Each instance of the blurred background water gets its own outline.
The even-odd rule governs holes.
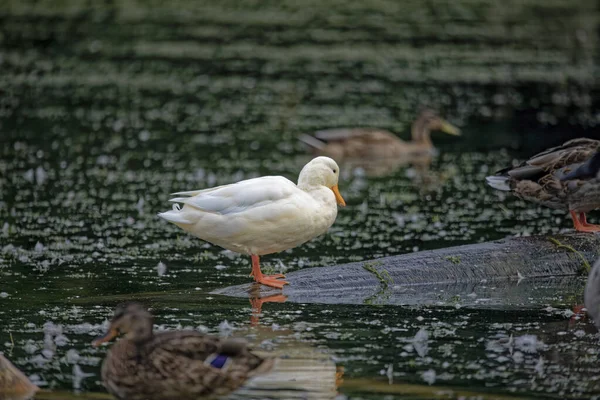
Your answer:
[[[419,398],[434,397],[435,387],[546,398],[587,398],[600,393],[597,338],[590,322],[571,319],[571,307],[581,302],[582,278],[571,292],[551,292],[510,307],[461,308],[460,299],[433,307],[265,304],[259,324],[270,336],[252,326],[250,302],[209,294],[216,288],[248,282],[249,259],[197,240],[155,216],[169,207],[169,193],[218,185],[267,174],[283,175],[295,181],[302,166],[311,158],[296,137],[320,129],[344,126],[373,126],[388,129],[408,140],[410,125],[421,106],[433,107],[464,132],[460,139],[433,133],[438,152],[425,183],[413,166],[404,166],[373,178],[359,168],[344,168],[339,188],[348,203],[328,233],[301,247],[262,259],[267,268],[286,271],[522,235],[557,233],[572,226],[564,214],[500,195],[485,185],[485,176],[519,158],[574,137],[599,137],[599,2],[542,0],[380,1],[192,1],[72,0],[42,1],[4,0],[0,5],[0,350],[45,388],[81,391],[100,391],[99,364],[106,350],[88,346],[118,301],[139,299],[152,307],[163,328],[202,326],[214,333],[229,327],[267,347],[291,339],[330,354],[344,367],[347,386],[340,391],[351,398],[383,398],[386,392],[375,383],[400,382],[424,385]],[[412,343],[421,328],[428,332],[425,351]],[[78,371],[95,374],[82,380]]]

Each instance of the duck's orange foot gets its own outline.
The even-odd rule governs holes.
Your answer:
[[[574,226],[575,229],[580,232],[600,232],[600,225],[588,224],[585,213],[578,213],[571,211],[570,213],[573,220]]]
[[[289,284],[289,282],[282,280],[278,279],[285,277],[281,274],[277,274],[275,275],[264,275],[258,278],[255,278],[256,282],[260,283],[261,284],[279,289],[282,289],[284,285],[285,285]]]

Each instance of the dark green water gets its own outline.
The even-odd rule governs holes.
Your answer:
[[[328,233],[296,249],[264,258],[265,267],[291,270],[497,239],[512,235],[551,234],[571,227],[564,215],[501,196],[484,185],[484,177],[522,155],[578,134],[597,135],[598,11],[593,1],[509,2],[500,7],[495,1],[474,0],[466,2],[265,2],[178,2],[137,5],[132,2],[8,1],[0,5],[0,352],[46,388],[100,392],[99,367],[106,350],[89,346],[119,301],[137,299],[152,307],[158,324],[165,328],[204,327],[215,333],[225,319],[239,334],[269,346],[279,336],[332,354],[348,380],[363,378],[387,383],[390,364],[394,383],[434,384],[447,389],[546,398],[586,398],[600,394],[599,343],[591,321],[571,319],[571,307],[581,303],[582,278],[571,292],[539,296],[511,307],[460,307],[460,300],[434,307],[362,305],[265,304],[258,328],[250,326],[250,302],[208,294],[212,289],[248,282],[249,259],[201,242],[155,216],[170,207],[169,193],[208,187],[266,174],[281,174],[293,180],[309,157],[296,139],[299,134],[336,126],[372,125],[393,130],[406,139],[409,125],[420,104],[435,107],[463,130],[463,138],[433,136],[440,150],[426,186],[414,178],[414,168],[404,166],[381,177],[367,177],[359,170],[343,169],[340,188],[348,204]],[[383,398],[375,387],[340,389],[350,398]],[[428,332],[427,350],[419,356],[410,343],[421,328]],[[74,365],[93,375],[80,382],[73,378]],[[159,275],[158,262],[166,264],[166,271]]]

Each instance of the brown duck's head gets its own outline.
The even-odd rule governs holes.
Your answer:
[[[96,339],[91,344],[96,347],[101,344],[109,341],[123,333],[127,339],[137,344],[143,343],[152,337],[153,322],[153,318],[146,308],[138,303],[132,302],[119,305],[116,309],[108,330],[105,335]]]
[[[423,108],[418,117],[413,124],[412,129],[412,133],[414,141],[429,141],[429,133],[433,130],[441,131],[451,135],[460,136],[461,133],[459,129],[442,118],[434,111],[428,108]]]

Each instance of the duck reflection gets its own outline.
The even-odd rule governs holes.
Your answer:
[[[235,391],[237,398],[319,399],[333,399],[339,394],[338,389],[343,382],[344,370],[343,366],[337,365],[332,361],[331,356],[328,352],[314,347],[308,342],[302,339],[302,335],[292,329],[274,329],[272,325],[266,326],[260,324],[260,318],[263,304],[269,302],[282,303],[287,300],[287,296],[280,294],[263,295],[260,291],[265,289],[259,284],[254,284],[248,291],[250,301],[252,308],[250,323],[252,330],[256,335],[256,340],[262,343],[277,343],[269,354],[277,354],[276,367],[273,374],[257,377],[244,386],[243,390]],[[277,388],[277,392],[268,393],[265,388]]]
[[[274,302],[277,303],[282,303],[287,300],[288,296],[279,293],[263,296],[261,292],[261,284],[255,283],[250,286],[248,291],[249,295],[249,299],[252,309],[252,313],[250,319],[250,326],[254,327],[259,326],[259,322],[262,311],[262,307],[264,303]]]

